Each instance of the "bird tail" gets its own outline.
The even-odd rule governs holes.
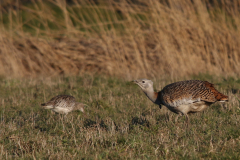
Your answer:
[[[227,102],[228,100],[228,96],[225,95],[221,93],[214,88],[214,85],[206,81],[205,86],[206,84],[206,88],[207,86],[213,93],[217,101],[222,102]]]
[[[223,94],[219,93],[217,97],[215,98],[220,102],[228,102],[228,96],[227,96]]]

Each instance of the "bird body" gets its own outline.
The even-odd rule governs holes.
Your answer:
[[[45,103],[41,104],[45,109],[50,109],[54,111],[55,112],[62,114],[67,114],[72,111],[75,110],[79,110],[83,112],[84,112],[84,104],[77,102],[76,102],[74,97],[69,95],[60,95],[53,97],[51,100]]]
[[[169,110],[175,113],[184,115],[188,118],[187,114],[190,113],[200,112],[207,108],[210,105],[218,101],[223,102],[228,101],[228,96],[225,95],[216,90],[212,84],[206,81],[194,80],[190,80],[177,82],[170,84],[166,86],[159,92],[154,92],[153,87],[153,83],[151,80],[143,79],[138,79],[140,80],[135,80],[134,82],[139,85],[148,98],[156,104],[158,104],[161,109],[161,105],[165,105]]]

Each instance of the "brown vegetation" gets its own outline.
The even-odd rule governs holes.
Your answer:
[[[38,1],[30,5],[20,4],[14,4],[1,9],[1,20],[2,26],[0,29],[0,74],[7,77],[11,76],[15,77],[64,74],[73,75],[89,72],[133,78],[134,77],[158,77],[163,75],[180,76],[202,73],[235,75],[240,73],[240,37],[239,27],[240,25],[240,7],[237,0],[222,2],[202,1],[196,0],[192,1],[188,0],[156,1],[158,0],[144,1],[118,1],[110,0],[109,3],[98,2],[98,4],[88,1],[81,2],[73,1],[69,4],[61,3],[65,1],[56,1],[50,0],[46,3]],[[51,5],[58,7],[63,16],[58,17],[50,8]],[[39,28],[35,26],[31,26],[33,20],[39,21]],[[23,28],[26,24],[34,31],[30,32]],[[49,23],[55,24],[57,29],[49,28]],[[26,11],[28,15],[22,19],[20,15]],[[84,11],[79,13],[73,11],[75,10]],[[3,19],[7,17],[7,24]],[[83,13],[87,7],[88,12]]]

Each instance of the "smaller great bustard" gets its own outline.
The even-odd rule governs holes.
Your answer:
[[[216,90],[212,84],[206,81],[194,80],[192,80],[182,81],[170,84],[166,86],[159,92],[154,92],[153,86],[153,82],[151,80],[145,79],[141,79],[137,80],[132,81],[137,84],[151,101],[159,106],[161,110],[161,105],[165,105],[169,110],[177,114],[185,115],[187,123],[189,124],[189,118],[187,114],[190,113],[200,112],[202,111],[212,104],[218,101],[220,102],[224,102],[228,101],[228,96],[225,95]]]
[[[67,114],[72,111],[75,110],[79,110],[83,112],[84,112],[84,104],[82,103],[76,102],[74,97],[69,95],[60,95],[53,97],[51,100],[45,103],[41,104],[45,109],[50,109],[55,112],[62,114]]]

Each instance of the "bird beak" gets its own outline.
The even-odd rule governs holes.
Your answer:
[[[137,84],[137,80],[133,80],[132,82]]]

